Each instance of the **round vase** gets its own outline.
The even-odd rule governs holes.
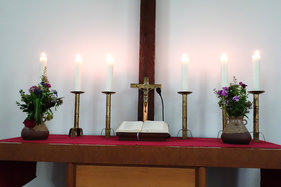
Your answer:
[[[227,124],[221,136],[221,138],[224,143],[233,144],[249,144],[252,138],[249,132],[245,126],[247,123],[247,122],[242,116],[238,117],[233,117],[231,115],[227,121]]]
[[[43,123],[44,124],[36,125],[32,128],[26,127],[25,127],[22,129],[21,136],[23,140],[43,140],[47,139],[49,135],[49,131],[46,125]]]

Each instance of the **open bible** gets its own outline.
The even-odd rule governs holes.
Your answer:
[[[144,121],[146,122],[138,121],[123,121],[116,131],[116,134],[119,138],[119,140],[130,140],[151,141],[164,141],[168,138],[170,137],[168,125],[166,122],[162,121]]]

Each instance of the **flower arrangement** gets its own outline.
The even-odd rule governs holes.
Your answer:
[[[234,76],[232,84],[231,82],[229,87],[224,87],[220,90],[218,90],[214,89],[214,93],[216,94],[219,99],[218,105],[219,103],[220,108],[225,109],[228,116],[233,116],[237,117],[240,116],[247,117],[247,115],[252,106],[252,103],[248,100],[248,94],[246,90],[247,85],[242,82],[237,83],[237,80]]]
[[[51,85],[48,80],[48,79],[45,72],[41,77],[41,83],[36,86],[36,85],[32,86],[29,90],[29,94],[27,94],[22,90],[19,91],[21,96],[21,101],[24,103],[16,102],[22,111],[27,113],[27,117],[24,121],[23,124],[27,127],[31,128],[37,125],[41,124],[46,121],[49,120],[53,119],[53,113],[51,109],[53,107],[55,107],[55,111],[56,110],[58,106],[62,104],[63,102],[62,98],[59,98],[56,90],[51,90]]]

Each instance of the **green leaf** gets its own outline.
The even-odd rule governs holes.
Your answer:
[[[41,122],[41,106],[40,99],[38,98],[36,98],[34,102],[34,106],[35,110],[34,121],[35,119],[36,124],[40,124]]]

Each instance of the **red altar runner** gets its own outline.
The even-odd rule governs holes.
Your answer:
[[[105,145],[120,145],[143,146],[178,146],[201,147],[229,147],[233,148],[235,147],[244,148],[242,147],[249,148],[260,148],[277,149],[281,149],[281,145],[274,144],[269,142],[263,141],[256,143],[252,140],[249,145],[244,145],[224,144],[221,139],[211,138],[189,138],[184,140],[180,138],[173,137],[168,139],[165,141],[158,142],[150,141],[119,141],[117,136],[113,136],[107,139],[103,136],[96,136],[86,135],[78,137],[74,137],[72,138],[66,135],[50,135],[47,140],[24,140],[20,137],[12,138],[8,139],[0,140],[0,142],[6,142],[29,143],[35,143],[58,144],[82,144]]]

